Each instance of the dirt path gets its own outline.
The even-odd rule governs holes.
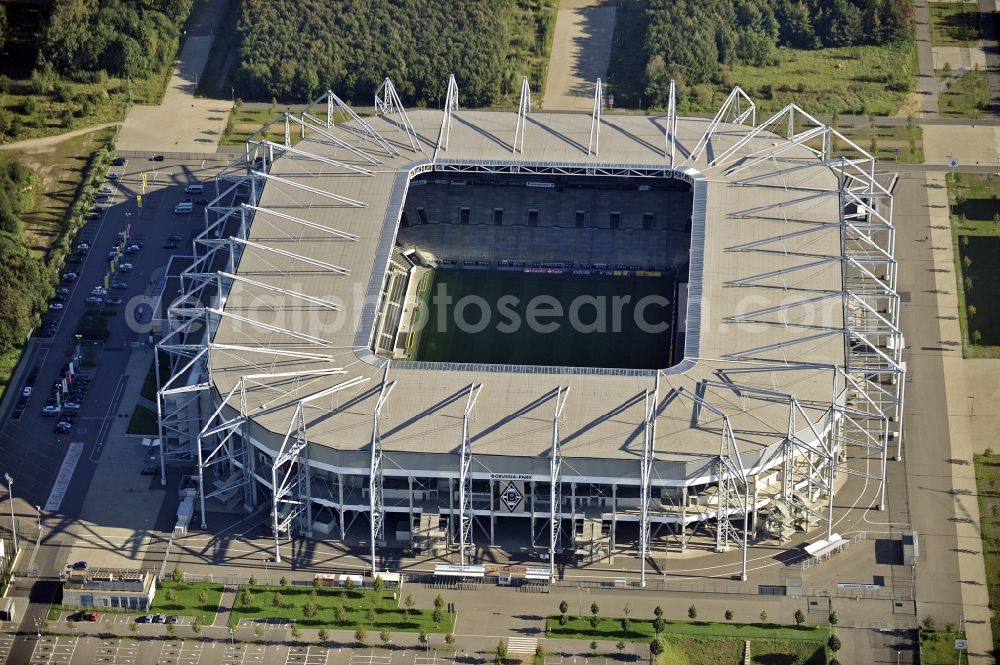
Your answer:
[[[84,127],[57,135],[28,139],[4,144],[0,144],[0,150],[17,150],[33,152],[54,146],[63,141],[86,134],[122,124],[119,122],[112,122]]]
[[[597,78],[606,78],[612,43],[615,19],[615,3],[609,0],[560,0],[548,70],[543,107],[547,110],[591,110],[593,105],[594,83]]]

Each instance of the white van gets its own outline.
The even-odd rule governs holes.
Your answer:
[[[176,214],[187,214],[192,212],[193,208],[193,204],[190,202],[182,202],[176,205],[173,212]]]
[[[185,192],[190,194],[199,193],[199,194],[204,192],[204,184],[190,184],[186,187]]]

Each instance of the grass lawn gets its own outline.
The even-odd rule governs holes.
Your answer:
[[[929,631],[921,629],[919,642],[920,654],[920,664],[925,665],[959,665],[959,652],[954,649],[954,642],[956,638],[964,638],[965,634],[961,632],[944,630],[938,631]],[[967,658],[963,656],[961,662],[967,662]]]
[[[922,140],[922,127],[916,125],[910,126],[902,125],[882,126],[876,121],[874,126],[867,123],[858,127],[851,126],[835,127],[838,131],[863,149],[871,153],[881,162],[896,162],[898,148],[898,163],[922,163],[924,159]],[[837,156],[842,154],[855,155],[854,151],[841,141],[833,146],[833,154]],[[813,147],[819,147],[820,143],[812,143]]]
[[[0,355],[0,397],[1,399],[10,382],[13,373],[21,357],[23,350],[23,344],[19,344],[18,346],[12,349],[5,354]]]
[[[155,435],[159,433],[156,413],[139,403],[135,408],[129,422],[127,430],[127,434],[146,435]]]
[[[512,104],[516,106],[523,76],[527,75],[532,86],[532,94],[537,94],[539,99],[544,99],[544,92],[558,6],[558,0],[518,0],[508,6],[507,13],[503,16],[506,33],[509,39],[506,51],[506,63],[511,69],[510,73],[505,75],[506,81],[503,85],[508,99],[500,103],[502,107],[509,108]]]
[[[1000,273],[995,258],[1000,248],[1000,203],[1000,176],[993,174],[969,174],[957,173],[948,175],[949,200],[951,205],[951,228],[953,244],[955,248],[955,267],[959,305],[959,315],[963,340],[963,353],[965,357],[1000,357],[1000,312],[995,305],[1000,294]],[[975,306],[975,314],[970,322],[969,304]],[[975,331],[979,331],[980,339],[974,339]]]
[[[934,46],[956,46],[971,47],[978,37],[979,12],[977,2],[930,2],[931,41]]]
[[[368,590],[348,590],[340,588],[323,588],[318,591],[316,601],[317,611],[314,617],[307,619],[303,610],[313,591],[312,587],[253,586],[251,592],[253,597],[250,606],[241,604],[242,586],[237,595],[237,601],[232,616],[239,620],[282,620],[295,623],[304,628],[324,627],[342,630],[352,630],[363,624],[369,629],[370,638],[377,638],[377,633],[383,629],[399,632],[419,632],[422,628],[429,633],[450,634],[454,627],[454,615],[445,613],[440,624],[434,624],[431,609],[412,609],[408,617],[404,607],[400,607],[394,599],[392,591],[378,593]],[[336,620],[336,609],[339,605],[345,610],[342,622]],[[278,606],[274,600],[279,592],[283,597],[282,605]],[[374,619],[369,619],[369,609],[374,610]]]
[[[156,592],[151,609],[154,612],[166,614],[198,617],[198,621],[203,625],[210,625],[214,622],[224,588],[222,584],[177,582],[166,581],[162,583]],[[203,592],[206,597],[205,603],[200,601],[199,597]],[[171,592],[174,596],[173,600],[167,599],[167,594]]]
[[[756,640],[804,640],[814,643],[822,643],[827,639],[828,627],[805,625],[796,627],[774,624],[724,623],[720,622],[667,620],[663,635],[680,635],[733,638]],[[599,640],[615,640],[648,642],[654,635],[652,620],[632,619],[629,632],[622,631],[621,618],[601,618],[596,629],[592,628],[588,617],[575,617],[570,619],[565,626],[560,626],[558,616],[549,616],[546,622],[548,638]]]
[[[668,278],[549,274],[442,269],[435,271],[426,325],[420,337],[416,360],[427,361],[658,369],[668,365],[670,356],[670,332],[645,332],[635,323],[636,303],[649,296],[662,295],[672,302],[675,284]],[[554,297],[562,307],[563,316],[528,317],[529,303],[538,296]],[[567,314],[572,311],[571,303],[582,294],[605,306],[587,305],[579,308],[578,321],[587,325],[593,331],[577,332]],[[670,307],[654,306],[638,313],[651,325],[670,320]],[[463,307],[461,303],[466,296],[483,298],[490,312],[488,322],[480,306]],[[614,321],[615,297],[631,296],[629,303],[620,308],[620,321]],[[558,325],[552,331],[534,331],[528,322],[533,319],[547,326]],[[437,298],[443,292],[451,301]]]
[[[990,604],[995,608],[1000,601],[1000,518],[1000,455],[975,455],[974,460],[980,518],[980,528],[982,536],[982,546]],[[991,616],[991,630],[993,638],[993,651],[1000,649],[1000,615],[994,612]]]
[[[978,70],[972,70],[956,76],[951,73],[940,71],[936,72],[941,77],[948,77],[947,90],[939,95],[939,103],[941,115],[947,117],[977,118],[981,116],[987,116],[989,112],[990,96],[985,72]]]

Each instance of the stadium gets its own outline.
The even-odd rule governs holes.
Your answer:
[[[481,576],[484,562],[514,562],[525,551],[544,563],[528,572],[553,582],[572,568],[629,559],[644,586],[649,553],[668,542],[712,552],[742,550],[742,578],[747,577],[746,550],[757,543],[788,543],[802,534],[833,538],[835,496],[855,478],[878,488],[875,504],[883,504],[888,451],[899,453],[904,380],[890,190],[875,178],[874,157],[793,104],[761,122],[751,99],[736,87],[713,118],[678,118],[673,99],[662,116],[605,114],[602,82],[596,82],[592,114],[538,112],[525,80],[517,112],[463,110],[454,76],[442,110],[404,109],[389,79],[377,90],[374,114],[362,118],[332,92],[249,138],[244,156],[221,174],[201,232],[159,337],[157,363],[167,364],[157,397],[163,463],[196,465],[201,528],[207,528],[206,509],[269,510],[279,560],[281,538],[338,539],[364,552],[371,570],[387,570],[406,555],[455,564],[451,574]]]

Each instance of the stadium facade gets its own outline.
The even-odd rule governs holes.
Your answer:
[[[713,119],[677,117],[673,98],[665,116],[603,115],[603,89],[597,81],[592,114],[536,113],[525,81],[517,113],[463,110],[453,76],[443,110],[404,110],[389,79],[378,89],[373,116],[362,118],[330,91],[300,115],[288,115],[249,138],[244,158],[224,169],[180,285],[184,294],[169,305],[156,362],[170,365],[157,395],[163,463],[197,465],[202,529],[212,500],[235,510],[268,506],[277,543],[287,536],[346,539],[361,529],[375,570],[390,549],[436,554],[460,564],[476,563],[485,548],[518,541],[547,554],[550,578],[558,574],[556,562],[603,562],[614,556],[638,556],[642,581],[655,539],[670,536],[683,547],[694,534],[718,551],[742,547],[744,580],[749,545],[785,541],[801,531],[833,532],[835,495],[849,477],[876,483],[884,503],[887,455],[900,453],[904,376],[891,193],[875,177],[873,156],[793,104],[759,123],[752,99],[736,87]],[[405,359],[420,270],[454,269],[676,272],[676,362],[650,369],[421,362]],[[552,189],[570,179],[614,179],[623,191],[598,214],[533,192],[530,205],[514,194],[494,203],[462,199],[471,177],[501,177],[509,187]],[[407,194],[430,181],[451,192],[439,210],[407,208]],[[643,195],[666,181],[688,197],[676,210],[644,209]],[[680,215],[686,246],[656,240],[658,256],[644,256],[646,241]],[[615,247],[637,248],[602,260],[599,241],[577,242],[583,235],[623,238]],[[407,238],[417,224],[440,246],[432,251]],[[481,230],[484,241],[447,243],[459,230],[469,239]]]

